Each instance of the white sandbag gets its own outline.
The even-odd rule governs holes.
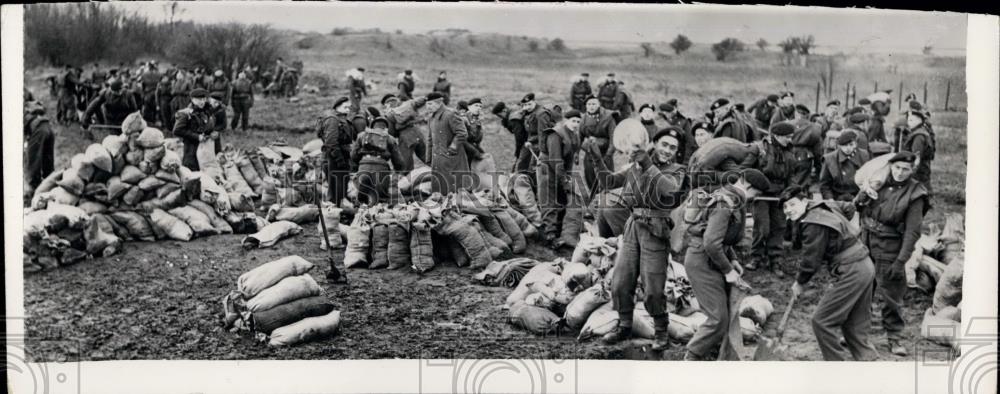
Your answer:
[[[244,238],[242,244],[245,249],[260,248],[266,248],[275,245],[279,240],[302,233],[302,227],[295,223],[288,221],[279,221],[271,223],[259,231]]]
[[[103,140],[101,144],[108,153],[112,158],[118,157],[125,153],[125,150],[127,146],[127,138],[123,135],[107,135]]]
[[[249,194],[238,192],[227,192],[227,196],[231,209],[236,212],[253,212],[255,209],[251,195]]]
[[[261,265],[241,275],[237,280],[237,288],[244,298],[248,299],[255,296],[265,289],[277,283],[286,277],[293,276],[303,275],[313,269],[314,265],[310,262],[297,255],[291,255]]]
[[[668,326],[668,333],[670,337],[680,342],[685,342],[689,341],[700,326],[702,324],[707,320],[707,316],[701,312],[695,312],[688,316],[680,316],[676,314],[670,314],[669,317],[670,322]]]
[[[611,300],[611,294],[605,287],[603,282],[600,282],[583,291],[576,296],[567,306],[563,317],[569,327],[574,328],[580,328],[586,323],[591,313],[606,303]]]
[[[57,186],[45,194],[44,198],[50,206],[52,203],[70,206],[76,205],[79,200],[78,196],[61,187]]]
[[[62,179],[56,181],[56,185],[76,195],[82,194],[86,186],[86,182],[79,174],[79,168],[75,167],[71,167],[63,171]]]
[[[167,183],[165,181],[152,175],[149,175],[139,182],[137,186],[145,192],[150,192],[155,190]]]
[[[193,236],[193,230],[185,222],[161,209],[155,209],[149,214],[151,223],[154,229],[163,234],[171,239],[183,241],[190,241]]]
[[[957,350],[959,345],[954,335],[961,333],[961,323],[951,319],[935,315],[932,309],[928,308],[925,312],[923,320],[920,328],[921,336],[924,338],[940,345],[952,347]]]
[[[768,317],[774,310],[772,303],[761,295],[756,295],[743,298],[739,307],[739,313],[741,317],[749,318],[755,323],[759,325],[764,325]]]
[[[220,234],[219,232],[212,224],[209,217],[194,207],[188,206],[181,206],[169,210],[168,213],[184,221],[189,226],[190,226],[195,236],[210,235]]]
[[[740,317],[739,320],[743,342],[748,343],[755,342],[757,338],[761,332],[760,326],[749,318],[745,317]]]
[[[320,151],[323,145],[323,140],[318,138],[311,140],[304,144],[301,150],[305,155],[309,155],[315,152]]]
[[[649,136],[648,132],[638,119],[630,118],[621,121],[615,128],[613,134],[613,145],[615,149],[624,152],[630,152],[636,149],[644,148],[649,145]]]
[[[612,302],[607,302],[592,312],[586,321],[578,336],[578,340],[581,341],[591,338],[600,337],[612,331],[618,323],[618,314],[613,308]]]
[[[200,198],[201,200],[211,204],[215,207],[216,211],[222,214],[228,213],[232,209],[227,191],[214,181],[214,178],[207,173],[201,171],[200,176],[200,183],[201,191]]]
[[[320,211],[317,206],[313,205],[298,207],[283,207],[278,204],[273,204],[268,210],[266,218],[270,221],[290,221],[299,224],[303,224],[318,221]]]
[[[217,214],[212,206],[200,200],[192,200],[188,202],[188,206],[196,209],[207,217],[212,226],[221,234],[231,234],[234,232],[232,227],[225,219]]]
[[[321,214],[323,215],[323,221],[317,221],[317,232],[320,236],[320,250],[327,250],[327,243],[323,236],[323,229],[322,225],[325,221],[326,227],[326,231],[329,237],[329,241],[331,246],[336,249],[342,246],[342,242],[340,228],[340,218],[343,210],[331,202],[325,200],[322,204]]]
[[[196,157],[201,172],[210,176],[214,179],[219,180],[225,179],[223,170],[217,158],[214,148],[214,143],[210,140],[206,140],[199,144],[196,151]]]
[[[591,287],[594,281],[592,270],[587,265],[580,263],[565,263],[561,273],[562,282],[578,291]]]
[[[944,318],[958,322],[961,322],[961,309],[956,306],[947,306],[938,311],[935,315],[936,316]]]
[[[559,281],[561,278],[558,273],[553,271],[551,264],[542,263],[535,266],[523,277],[516,288],[510,293],[506,299],[505,305],[508,307],[518,301],[523,301],[526,297],[532,293],[530,285],[535,282],[551,283],[554,280]]]
[[[329,337],[335,334],[340,324],[340,311],[333,311],[326,315],[314,317],[308,317],[286,326],[275,329],[271,332],[268,345],[273,347],[284,346],[292,346],[301,343]]]
[[[102,213],[107,211],[108,207],[104,204],[95,201],[89,200],[81,200],[76,206],[85,212],[85,213],[90,214]]]
[[[181,181],[179,176],[177,175],[176,170],[166,170],[162,168],[154,174],[155,177],[164,181],[168,183],[175,184],[179,185]]]
[[[146,174],[141,171],[138,167],[130,165],[126,165],[123,169],[120,176],[122,182],[127,183],[131,185],[136,185],[146,177]]]
[[[307,275],[290,276],[283,279],[277,283],[261,291],[253,297],[246,301],[246,305],[249,311],[254,312],[265,311],[277,306],[300,299],[321,294],[322,289],[312,277],[313,276]]]
[[[113,167],[112,157],[108,151],[101,144],[95,143],[88,146],[85,152],[85,160],[93,166],[106,172],[111,172]]]
[[[177,153],[169,149],[164,152],[163,158],[160,161],[160,169],[168,171],[176,171],[180,167],[182,162],[180,157]]]
[[[164,142],[164,138],[163,134],[159,129],[147,127],[142,130],[135,141],[137,146],[143,149],[148,149],[162,147]]]
[[[890,172],[889,160],[894,156],[891,152],[874,158],[862,165],[856,172],[854,178],[856,185],[863,189],[869,187],[874,190],[879,190],[885,182]]]
[[[125,119],[121,125],[122,133],[123,136],[139,133],[147,128],[147,124],[141,115],[140,111],[136,111],[128,115]]]
[[[94,168],[92,164],[86,159],[86,155],[83,153],[78,153],[71,158],[71,163],[70,168],[74,168],[77,171],[79,178],[86,182],[90,181],[92,179]]]

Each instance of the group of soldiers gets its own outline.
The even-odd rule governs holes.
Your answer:
[[[880,315],[888,351],[899,356],[908,353],[900,341],[903,328],[904,264],[914,249],[923,217],[930,207],[930,163],[934,160],[935,143],[928,110],[912,99],[900,120],[887,127],[888,99],[864,100],[841,114],[841,101],[831,100],[819,114],[796,102],[793,91],[770,95],[749,106],[724,98],[713,100],[704,116],[693,120],[682,114],[678,100],[639,106],[637,118],[648,134],[650,144],[623,151],[612,144],[617,124],[628,118],[632,106],[622,107],[621,81],[602,83],[595,97],[583,77],[572,86],[570,109],[539,102],[535,94],[527,93],[516,106],[498,101],[491,111],[515,140],[514,174],[531,177],[542,216],[544,238],[553,249],[575,245],[574,235],[563,230],[576,216],[593,218],[602,237],[621,236],[623,241],[613,272],[612,293],[619,326],[603,339],[610,344],[630,338],[636,286],[643,283],[645,308],[655,321],[654,350],[670,347],[664,287],[669,258],[683,262],[701,308],[708,318],[687,346],[686,360],[715,359],[728,327],[729,293],[734,286],[748,286],[742,279],[743,270],[769,269],[776,278],[785,277],[786,241],[799,253],[791,292],[797,296],[825,261],[833,278],[813,316],[812,324],[825,360],[871,360],[878,356],[869,334],[876,293],[881,297]],[[354,112],[346,96],[334,101],[335,115],[321,118],[319,131],[330,166],[330,195],[333,202],[343,202],[351,173],[357,172],[364,203],[387,196],[388,173],[412,171],[414,154],[432,167],[434,192],[448,193],[471,188],[477,159],[482,153],[482,99],[474,98],[449,108],[440,90],[414,99],[411,84],[400,82],[400,94],[383,96],[380,107]],[[734,159],[717,168],[703,168],[690,161],[695,151],[723,137],[739,142]],[[853,176],[872,157],[891,153],[890,174],[882,188],[858,187]],[[741,263],[737,252],[748,211],[754,222],[749,262]],[[671,246],[673,209],[683,209],[686,232],[681,249]],[[430,133],[426,144],[416,126],[422,111]]]

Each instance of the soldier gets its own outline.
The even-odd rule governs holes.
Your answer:
[[[200,143],[213,139],[218,140],[219,132],[213,130],[214,126],[211,111],[207,104],[207,90],[196,88],[191,91],[190,104],[176,113],[173,133],[182,140],[184,148],[182,164],[193,171],[199,171],[200,167],[197,158],[197,150]]]
[[[173,126],[173,118],[174,112],[171,111],[171,101],[172,97],[171,92],[171,83],[170,79],[167,75],[163,75],[157,84],[155,92],[158,110],[158,117],[161,127],[167,130],[172,130]]]
[[[847,118],[847,125],[846,129],[854,130],[857,134],[857,144],[859,150],[870,151],[869,141],[870,141],[869,137],[867,133],[870,115],[862,113],[856,112]]]
[[[912,176],[914,180],[920,183],[927,189],[928,193],[932,193],[931,181],[931,163],[934,159],[936,147],[935,136],[933,131],[926,122],[928,116],[924,111],[911,109],[907,114],[907,127],[899,151],[905,151],[914,153],[917,157],[916,169]]]
[[[523,112],[520,108],[512,110],[503,102],[497,102],[490,111],[500,119],[500,123],[502,127],[513,135],[515,140],[514,152],[515,162],[511,172],[523,172],[528,171],[528,168],[519,169],[518,166],[522,151],[527,138],[524,128],[523,116]]]
[[[445,71],[441,71],[436,82],[433,87],[433,91],[442,94],[443,98],[443,102],[446,106],[450,103],[451,89],[451,82],[447,80],[447,76]]]
[[[619,120],[629,118],[635,109],[631,96],[624,87],[625,83],[621,81],[618,81],[618,88],[616,89],[613,109],[618,115]]]
[[[839,112],[841,104],[839,100],[835,99],[828,102],[824,108],[824,112],[818,121],[822,127],[822,133],[825,139],[827,133],[831,130],[839,131],[843,129]]]
[[[687,163],[690,156],[697,148],[692,127],[692,120],[684,116],[680,111],[677,99],[671,99],[659,106],[659,116],[666,121],[667,125],[674,126],[683,131],[683,138],[682,145],[679,149],[676,161],[679,163]]]
[[[296,67],[288,67],[285,71],[280,82],[280,92],[283,97],[294,97],[297,93],[297,86],[299,71]]]
[[[464,147],[464,143],[468,134],[465,123],[461,117],[443,103],[444,95],[438,92],[432,92],[426,96],[426,105],[431,116],[428,121],[429,135],[429,156],[427,161],[432,167],[433,175],[431,185],[432,192],[439,192],[443,194],[453,193],[460,189],[470,189],[472,181],[471,170]]]
[[[779,96],[775,94],[769,94],[766,98],[759,100],[754,103],[746,110],[753,115],[757,128],[767,130],[770,126],[770,122],[776,111],[778,106]]]
[[[41,103],[34,101],[26,101],[24,109],[24,129],[25,149],[24,158],[26,162],[24,166],[24,172],[28,186],[32,190],[38,186],[54,169],[54,153],[55,134],[52,129],[50,121],[45,115],[45,110]]]
[[[640,122],[647,131],[650,139],[657,134],[660,129],[655,122],[655,116],[656,114],[654,106],[651,104],[645,103],[640,106],[638,111]]]
[[[540,164],[540,177],[538,181],[538,200],[544,226],[544,241],[554,249],[573,242],[566,242],[566,238],[572,238],[573,234],[565,234],[570,226],[570,218],[576,214],[582,214],[580,200],[574,196],[572,174],[581,143],[578,131],[581,118],[579,111],[571,110],[566,113],[563,122],[543,131],[542,142],[547,146],[548,160]],[[577,215],[576,224],[582,224],[582,215]],[[577,212],[569,212],[568,209],[575,209]],[[561,225],[563,232],[560,238]]]
[[[748,126],[743,119],[738,116],[729,100],[724,98],[720,98],[713,102],[709,109],[714,113],[715,126],[713,138],[727,137],[736,139],[742,142],[748,142]]]
[[[655,327],[653,350],[658,351],[666,350],[670,344],[667,329],[669,322],[666,306],[666,298],[663,291],[666,279],[669,248],[669,233],[672,226],[669,216],[670,210],[680,203],[680,192],[683,179],[661,170],[653,161],[654,151],[662,149],[675,153],[678,147],[680,134],[676,128],[669,128],[656,136],[656,147],[637,147],[628,153],[631,162],[626,171],[611,174],[604,165],[602,149],[594,139],[585,143],[587,158],[595,167],[601,168],[601,181],[605,190],[623,186],[623,194],[632,212],[625,225],[611,280],[613,303],[619,317],[615,330],[602,337],[605,343],[614,344],[631,338],[635,294],[638,280],[641,275],[644,286],[644,307],[653,318]]]
[[[75,118],[77,103],[77,93],[79,82],[78,77],[72,65],[66,64],[60,80],[61,84],[59,99],[57,108],[57,120],[66,123],[70,122]]]
[[[700,121],[693,124],[692,127],[695,142],[695,146],[691,153],[694,153],[697,149],[705,144],[713,138],[714,128],[710,123],[704,121]]]
[[[357,175],[359,195],[359,201],[364,204],[373,205],[386,200],[389,196],[389,185],[393,168],[399,170],[403,164],[400,156],[396,139],[388,133],[389,122],[384,117],[377,117],[371,123],[371,127],[359,134],[357,140],[351,152],[351,157],[358,169]]]
[[[855,173],[865,163],[871,159],[867,151],[857,149],[857,133],[852,130],[845,130],[837,139],[838,149],[824,155],[819,180],[819,185],[823,200],[852,201],[860,190],[854,180]]]
[[[613,158],[615,149],[611,142],[617,122],[611,111],[601,106],[599,99],[591,95],[585,102],[586,111],[582,116],[580,130],[580,135],[582,140],[592,139],[600,150],[606,167],[615,170]],[[585,181],[591,189],[603,190],[597,180],[598,169],[587,160],[584,166]]]
[[[407,101],[399,105],[390,104],[395,100],[395,97],[383,97],[383,107],[391,106],[391,108],[384,111],[389,125],[389,134],[398,139],[398,149],[402,161],[397,170],[408,173],[414,169],[414,155],[421,160],[427,160],[427,150],[425,137],[416,124],[420,121],[417,113],[425,104],[426,98],[422,97]]]
[[[347,196],[347,188],[350,181],[350,173],[351,169],[350,154],[351,144],[355,141],[357,133],[348,117],[351,103],[349,97],[340,97],[333,103],[334,115],[324,116],[319,119],[317,137],[323,140],[323,150],[327,175],[328,188],[327,195],[330,201],[339,206],[345,206],[344,201]]]
[[[878,291],[882,299],[882,324],[887,333],[889,350],[895,355],[907,356],[906,348],[900,343],[905,323],[902,307],[906,286],[904,265],[911,255],[920,233],[923,217],[930,208],[929,194],[925,186],[912,177],[916,155],[906,150],[897,154],[890,159],[890,173],[881,189],[877,191],[865,190],[858,194],[857,203],[861,208],[862,240],[869,249],[876,266]]]
[[[606,78],[598,84],[598,98],[601,107],[611,111],[615,111],[615,100],[619,86],[615,78],[615,73],[608,73]]]
[[[518,158],[516,166],[517,171],[531,174],[534,178],[534,169],[537,164],[532,155],[542,155],[547,147],[543,145],[539,147],[541,139],[540,136],[542,131],[552,127],[555,123],[554,117],[551,111],[536,102],[534,93],[528,93],[521,100],[521,108],[524,114],[523,117],[524,131],[526,138],[525,143],[528,149],[522,149],[521,154]],[[539,159],[545,159],[540,156]]]
[[[405,101],[409,100],[413,98],[413,92],[415,88],[415,82],[412,74],[412,70],[406,69],[403,74],[399,76],[399,81],[397,85],[398,91],[397,96],[400,101]]]
[[[215,149],[216,154],[217,153],[221,152],[221,133],[225,131],[227,123],[226,118],[227,114],[226,107],[223,103],[225,97],[223,92],[217,91],[209,93],[208,109],[211,116],[210,121],[212,131],[216,132],[220,135],[214,139]]]
[[[771,188],[761,191],[764,197],[777,197],[788,186],[793,172],[795,161],[791,141],[795,128],[790,122],[780,122],[770,127],[770,136],[754,144],[757,148],[757,152],[748,156],[741,165],[746,168],[758,168],[768,179]],[[782,257],[782,243],[786,227],[786,219],[777,201],[756,200],[753,204],[753,215],[754,219],[753,238],[751,249],[752,260],[745,268],[752,270],[765,265],[780,278],[784,275],[779,264]]]
[[[231,100],[234,113],[230,128],[235,129],[237,125],[241,125],[241,130],[246,131],[249,124],[249,113],[254,104],[254,94],[253,83],[247,77],[246,72],[240,72],[236,80],[232,85],[232,90]]]
[[[466,109],[463,115],[467,122],[468,135],[465,145],[470,162],[482,160],[485,152],[481,145],[483,138],[483,130],[481,120],[482,99],[478,98],[472,98],[466,104]]]
[[[846,359],[837,331],[841,331],[847,348],[855,361],[870,361],[877,358],[877,351],[868,339],[871,315],[870,308],[875,277],[875,269],[867,247],[859,240],[860,229],[848,220],[855,209],[851,203],[840,203],[832,201],[814,202],[806,200],[805,190],[794,186],[784,192],[781,198],[785,215],[799,226],[804,237],[804,246],[799,265],[799,271],[791,288],[793,297],[797,297],[804,292],[804,288],[823,262],[827,262],[833,283],[824,293],[812,317],[812,326],[825,361],[842,361]]]
[[[746,169],[741,172],[735,182],[730,182],[736,173],[718,174],[721,186],[707,185],[705,190],[691,192],[698,194],[690,200],[695,209],[687,208],[683,220],[689,224],[686,234],[690,237],[684,260],[684,265],[699,305],[707,318],[686,346],[685,361],[696,361],[714,359],[709,355],[717,351],[728,330],[729,318],[729,294],[734,286],[745,287],[741,279],[743,269],[733,256],[731,247],[740,241],[744,232],[747,202],[771,188],[766,176],[756,169]]]
[[[232,93],[232,88],[230,83],[221,69],[215,71],[207,89],[211,95],[213,93],[217,93],[221,96],[220,101],[223,106],[226,107],[230,105]]]
[[[585,101],[592,93],[592,89],[588,79],[589,77],[589,73],[581,73],[579,76],[573,79],[570,94],[570,99],[571,107],[581,112],[585,110]]]
[[[272,78],[271,82],[276,82],[280,81],[287,67],[285,65],[282,58],[278,56],[274,70],[272,74],[273,80]]]
[[[171,87],[171,94],[172,96],[171,107],[174,113],[186,107],[190,104],[190,95],[193,89],[193,82],[190,77],[190,73],[184,70],[179,70],[175,79]]]
[[[139,76],[139,84],[142,94],[142,108],[143,118],[150,123],[156,122],[159,118],[157,108],[159,104],[157,93],[157,88],[162,76],[157,66],[151,62],[148,65],[146,70]]]
[[[890,102],[879,99],[871,103],[871,118],[869,123],[869,127],[867,131],[869,142],[875,141],[882,142],[887,142],[886,132],[885,131],[885,117],[890,113]]]
[[[90,121],[95,111],[102,110],[106,120],[110,125],[120,126],[128,115],[139,110],[139,106],[136,102],[133,95],[126,91],[123,87],[121,80],[114,80],[109,88],[104,90],[89,104],[83,117],[83,129],[88,130],[91,123]],[[111,133],[117,135],[121,133],[121,129],[112,129]]]
[[[102,86],[107,80],[108,76],[106,71],[102,70],[98,64],[94,62],[93,66],[93,70],[91,74],[91,83],[95,85]]]
[[[351,112],[357,113],[361,108],[361,102],[364,96],[367,96],[367,89],[364,78],[365,69],[359,66],[349,79],[349,95],[351,103]]]
[[[819,193],[817,182],[824,152],[821,125],[809,121],[809,109],[799,103],[796,107],[796,114],[792,123],[795,127],[795,131],[792,136],[792,149],[795,159],[794,169],[791,179],[791,184],[798,185],[814,193]]]
[[[768,128],[779,122],[790,121],[794,119],[795,105],[795,97],[793,92],[789,91],[781,92],[779,99],[780,106],[774,112],[768,126]]]

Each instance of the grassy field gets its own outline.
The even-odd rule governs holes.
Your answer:
[[[31,352],[41,359],[226,359],[415,358],[425,356],[584,358],[643,358],[636,344],[608,347],[593,343],[578,344],[569,336],[540,340],[511,326],[499,308],[507,291],[468,284],[470,271],[444,266],[422,277],[394,272],[351,271],[351,287],[328,286],[320,272],[312,272],[345,315],[341,334],[332,340],[274,351],[224,332],[218,326],[219,298],[232,287],[237,275],[263,262],[294,252],[319,263],[325,260],[315,228],[309,226],[302,235],[280,243],[275,249],[246,252],[239,247],[239,236],[218,236],[189,242],[129,243],[122,254],[24,278]],[[536,93],[541,103],[565,103],[571,75],[586,71],[595,77],[614,70],[639,103],[680,99],[682,112],[692,116],[705,112],[713,99],[724,95],[746,103],[787,86],[798,93],[799,100],[812,108],[822,57],[806,68],[779,67],[777,53],[745,52],[732,62],[720,63],[711,59],[706,48],[697,46],[683,56],[642,57],[639,48],[577,49],[568,53],[528,52],[525,39],[513,38],[513,50],[507,51],[505,37],[480,36],[473,47],[464,36],[447,37],[451,52],[443,57],[426,52],[429,36],[380,35],[315,36],[307,49],[294,49],[294,55],[306,62],[303,82],[324,87],[320,95],[302,94],[298,102],[260,98],[251,115],[252,129],[249,135],[235,132],[223,136],[224,142],[247,150],[280,139],[297,146],[315,137],[315,119],[344,93],[344,70],[362,65],[377,86],[364,103],[373,106],[383,94],[394,92],[396,74],[409,67],[420,77],[415,94],[428,93],[438,70],[448,70],[455,100],[481,96],[488,106],[497,101],[513,102],[529,91]],[[967,157],[963,59],[906,57],[841,58],[836,79],[857,81],[859,92],[873,83],[896,88],[902,79],[907,85],[940,87],[944,81],[952,81],[950,106],[958,111],[944,111],[937,95],[929,99],[937,136],[938,154],[933,164],[935,197],[927,223],[941,223],[945,212],[964,212]],[[828,277],[823,273],[794,311],[785,340],[797,360],[819,360],[819,351],[809,327],[809,319]],[[498,168],[511,168],[514,139],[499,127],[496,119],[487,115],[484,145],[498,159]],[[914,290],[907,293],[907,340],[911,346],[935,347],[919,338],[919,323],[931,297]],[[756,271],[748,276],[750,282],[780,310],[786,303],[788,282]],[[86,144],[78,127],[58,128],[57,167],[62,167]],[[47,99],[40,81],[50,70],[28,70],[25,83],[40,97]],[[528,254],[542,260],[554,257],[553,252],[532,244]],[[59,346],[51,337],[74,339],[81,349],[72,351]],[[680,359],[681,349],[666,353],[666,359]],[[766,325],[766,335],[773,335],[776,317]],[[913,360],[891,356],[880,348],[884,360]],[[877,328],[873,339],[880,345],[884,334]],[[385,39],[392,39],[392,50],[385,49]],[[899,65],[896,74],[887,70],[891,64]],[[843,100],[843,86],[833,95]],[[55,100],[46,100],[52,115]]]

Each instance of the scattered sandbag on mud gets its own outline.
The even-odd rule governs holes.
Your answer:
[[[111,218],[120,225],[126,228],[133,239],[144,241],[155,241],[154,232],[151,225],[144,216],[136,212],[130,211],[117,211],[110,214]]]
[[[261,265],[241,275],[237,280],[237,290],[246,298],[251,298],[287,277],[303,275],[315,267],[312,263],[297,255],[291,255]]]
[[[509,313],[510,321],[515,325],[523,328],[537,335],[544,335],[556,330],[560,322],[560,318],[550,310],[543,308],[526,304],[524,301],[518,301],[511,306]]]
[[[299,299],[264,311],[251,314],[252,325],[253,329],[258,332],[269,334],[279,327],[283,327],[306,318],[326,315],[334,310],[334,306],[323,296],[314,296]]]
[[[266,217],[269,221],[290,221],[299,224],[304,224],[318,221],[320,211],[318,207],[314,205],[295,207],[284,207],[278,204],[274,204],[269,207]]]
[[[295,223],[288,221],[277,221],[269,224],[255,233],[248,236],[243,239],[242,244],[245,249],[262,248],[267,248],[272,246],[282,239],[302,233],[302,227]]]
[[[339,326],[341,317],[339,311],[333,311],[325,315],[314,317],[308,317],[292,324],[278,328],[272,331],[268,344],[275,347],[282,346],[292,346],[300,343],[317,340],[329,337],[335,334]]]
[[[515,289],[510,293],[506,299],[505,305],[508,307],[518,301],[522,301],[531,293],[530,284],[536,282],[540,282],[551,283],[552,280],[561,280],[559,268],[551,263],[543,263],[535,266],[527,273]]]
[[[150,219],[154,228],[158,230],[171,239],[183,241],[190,241],[194,234],[192,228],[183,221],[161,209],[154,209],[150,214]]]
[[[761,295],[755,295],[743,298],[739,307],[739,313],[741,317],[748,318],[758,325],[764,325],[768,317],[774,310],[772,303]]]
[[[610,292],[605,286],[603,281],[590,287],[578,294],[566,307],[564,318],[568,326],[572,328],[580,328],[586,323],[591,314],[601,306],[607,303],[611,300],[611,296]]]
[[[195,236],[214,235],[220,233],[212,224],[209,217],[196,208],[189,206],[181,206],[169,210],[168,213],[182,220],[188,225],[190,226]]]
[[[316,281],[308,274],[286,277],[275,284],[261,291],[253,297],[246,301],[246,305],[249,311],[254,312],[264,311],[286,303],[294,301],[299,299],[318,295],[322,293],[322,289]]]

